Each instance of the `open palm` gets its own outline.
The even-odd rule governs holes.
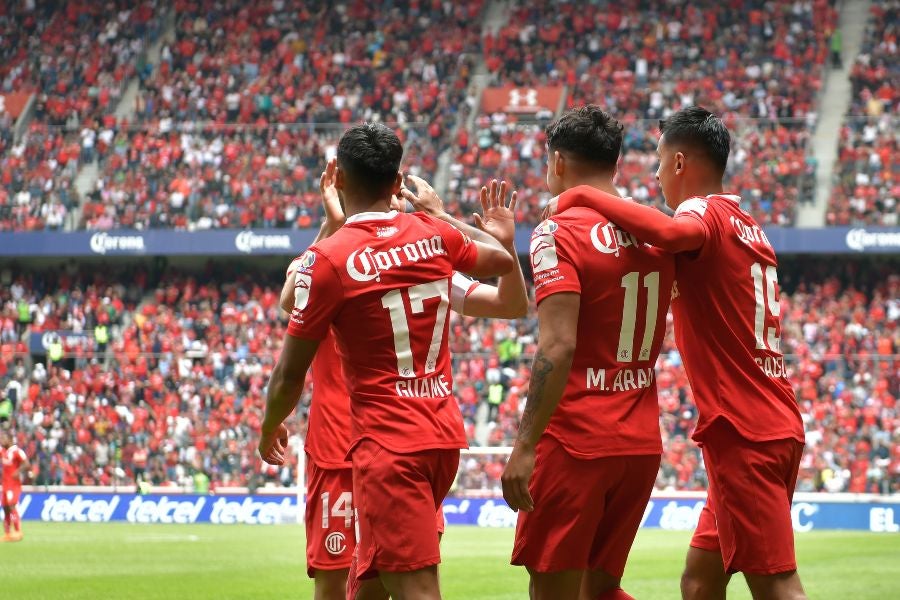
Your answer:
[[[513,190],[508,206],[506,202],[506,195],[509,187],[505,181],[492,180],[489,187],[483,186],[480,193],[480,199],[484,215],[475,214],[475,220],[479,228],[491,235],[505,247],[510,247],[514,244],[515,230],[515,211],[517,200],[517,192]]]

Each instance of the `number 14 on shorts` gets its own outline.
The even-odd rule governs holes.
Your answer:
[[[330,525],[330,518],[338,519],[344,518],[344,528],[350,528],[352,524],[353,511],[352,506],[352,492],[346,491],[340,494],[332,506],[330,503],[330,492],[325,492],[321,494],[322,517],[322,529],[328,529]]]

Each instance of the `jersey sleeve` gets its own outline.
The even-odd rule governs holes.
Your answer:
[[[581,293],[581,286],[576,263],[574,259],[571,244],[564,232],[555,221],[548,219],[536,227],[531,237],[530,252],[532,271],[535,284],[535,297],[538,304],[548,296],[558,293],[568,292]]]
[[[436,218],[430,217],[426,217],[438,230],[444,242],[448,255],[455,270],[462,271],[472,270],[476,262],[478,253],[477,247],[468,236],[452,225]]]
[[[344,301],[342,285],[338,273],[328,259],[318,251],[311,249],[301,256],[296,270],[294,300],[294,305],[288,325],[287,333],[297,338],[320,340],[324,339],[335,316],[340,309]]]
[[[679,205],[674,214],[674,219],[693,219],[701,224],[704,235],[704,242],[699,251],[695,256],[697,258],[706,255],[715,250],[718,240],[716,229],[712,221],[713,220],[708,200],[704,198],[694,197],[686,200]]]
[[[464,306],[465,300],[481,283],[458,272],[454,272],[451,282],[451,309],[460,314],[464,314]]]

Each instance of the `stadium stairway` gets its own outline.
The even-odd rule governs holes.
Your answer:
[[[163,30],[156,40],[147,50],[146,57],[149,64],[158,65],[163,45],[167,40],[175,40],[175,11],[170,9],[165,18]],[[118,121],[125,119],[132,123],[135,109],[135,101],[139,88],[139,78],[136,76],[131,78],[114,112],[115,116]],[[82,164],[74,184],[79,198],[83,199],[95,189],[99,174],[99,165],[96,161],[91,163]],[[68,215],[67,229],[75,229],[81,223],[82,215],[82,206],[79,202]]]
[[[455,139],[459,129],[463,127],[472,132],[479,109],[480,101],[483,91],[489,82],[490,78],[482,53],[478,57],[467,96],[466,101],[469,105],[469,110],[467,114],[460,110],[450,139]],[[510,6],[510,0],[494,0],[489,2],[483,13],[482,35],[496,32],[507,23]],[[442,152],[438,160],[438,168],[435,176],[434,187],[438,194],[442,197],[446,195],[450,174],[449,170],[452,162],[453,151],[452,146]]]
[[[812,151],[817,162],[815,202],[800,204],[797,215],[797,226],[802,227],[821,227],[825,225],[825,219],[832,188],[834,167],[837,158],[840,129],[851,102],[852,88],[849,75],[852,67],[861,46],[871,4],[870,0],[845,0],[841,6],[838,25],[842,35],[842,66],[839,70],[831,68],[829,59],[825,67],[827,72],[821,92],[818,114],[819,118],[813,138]]]

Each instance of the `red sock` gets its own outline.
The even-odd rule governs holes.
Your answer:
[[[5,509],[4,514],[4,533],[9,534],[10,530],[11,520],[11,511]]]
[[[20,522],[20,518],[17,509],[13,509],[11,512],[11,521],[13,528],[16,532],[21,532]]]
[[[620,586],[611,590],[609,590],[598,595],[594,600],[635,600],[632,596],[625,592]]]

